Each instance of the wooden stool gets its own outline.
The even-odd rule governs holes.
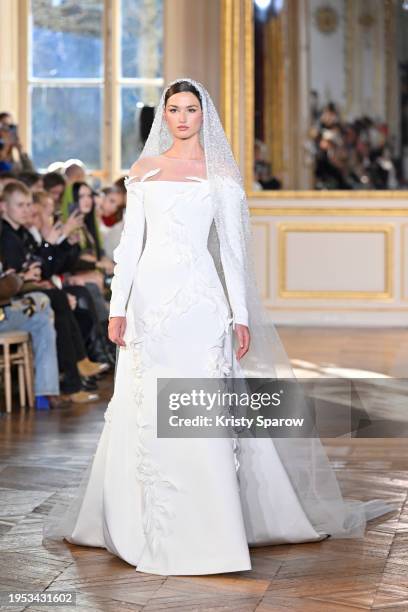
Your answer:
[[[18,369],[19,392],[20,408],[25,407],[26,403],[26,391],[28,398],[28,403],[30,408],[34,408],[33,369],[33,364],[30,341],[30,336],[28,332],[21,331],[0,332],[0,345],[3,349],[3,354],[0,358],[0,370],[4,370],[4,378],[5,396],[6,412],[10,414],[12,407],[12,388],[11,365],[17,365]],[[17,345],[16,351],[10,352],[11,345]]]

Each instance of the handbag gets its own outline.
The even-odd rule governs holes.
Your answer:
[[[12,297],[14,297],[21,289],[25,281],[16,273],[12,272],[12,273],[3,274],[0,278],[0,305],[4,305],[9,303]]]

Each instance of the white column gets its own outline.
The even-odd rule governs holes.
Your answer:
[[[14,0],[1,0],[0,37],[1,44],[0,63],[0,111],[7,111],[13,114],[14,119],[18,121],[19,104],[18,77],[18,42],[19,38],[18,31],[18,3]]]

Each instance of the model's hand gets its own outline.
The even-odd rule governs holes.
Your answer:
[[[250,334],[249,329],[247,326],[240,324],[235,324],[235,331],[238,341],[238,348],[236,354],[237,359],[240,360],[247,352],[249,348],[250,342]]]
[[[123,339],[126,328],[126,317],[120,316],[116,317],[112,317],[109,321],[108,330],[108,336],[111,341],[119,346],[126,346],[126,345]]]

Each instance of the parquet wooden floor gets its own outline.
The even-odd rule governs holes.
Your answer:
[[[0,590],[74,590],[77,594],[77,606],[60,609],[110,612],[170,610],[176,612],[196,611],[271,612],[336,612],[366,610],[408,611],[408,447],[406,439],[327,440],[327,449],[345,489],[351,495],[364,500],[379,496],[398,503],[399,511],[371,523],[363,540],[329,540],[319,543],[255,548],[251,550],[253,569],[247,572],[191,577],[172,577],[138,574],[133,567],[104,550],[74,546],[67,543],[42,543],[41,528],[44,514],[48,511],[50,498],[60,486],[77,476],[86,464],[100,434],[106,402],[111,393],[112,379],[103,381],[103,401],[98,404],[44,412],[0,414]],[[322,373],[332,368],[403,376],[408,366],[408,330],[300,328],[280,327],[281,336],[299,374]],[[54,606],[25,605],[0,608],[6,610],[58,610]]]

